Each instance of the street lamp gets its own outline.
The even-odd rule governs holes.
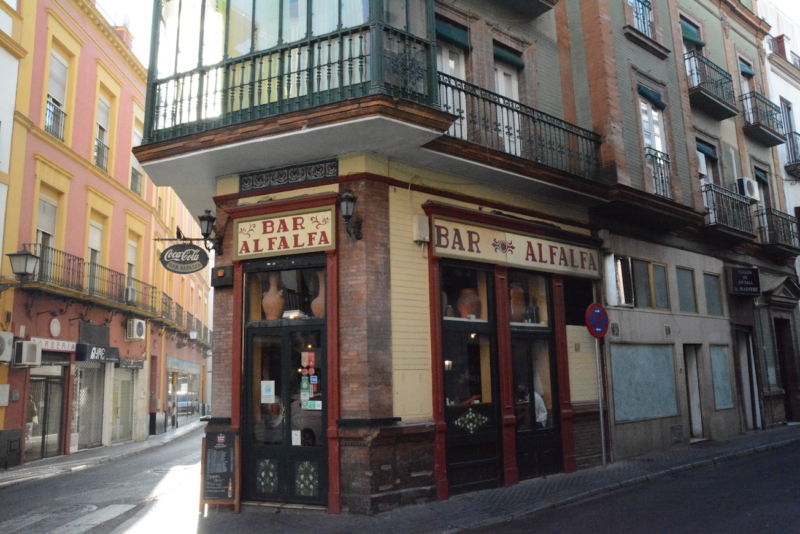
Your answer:
[[[18,251],[20,252],[6,254],[8,257],[11,263],[12,270],[15,276],[20,277],[24,280],[26,278],[35,274],[38,262],[40,258],[28,251]]]
[[[361,231],[362,220],[357,218],[353,220],[354,208],[357,198],[352,192],[351,190],[345,190],[340,194],[339,199],[340,210],[343,218],[345,221],[345,225],[348,235],[356,240],[360,240],[364,237]]]

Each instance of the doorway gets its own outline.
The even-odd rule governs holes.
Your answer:
[[[327,501],[328,486],[327,473],[327,403],[325,402],[326,354],[324,326],[297,327],[295,326],[248,328],[246,341],[244,401],[243,405],[244,490],[246,499],[275,502],[287,502],[324,505]]]
[[[64,378],[63,367],[57,366],[43,366],[31,370],[27,415],[25,460],[29,461],[54,456],[61,455]]]
[[[690,423],[691,441],[704,440],[703,433],[702,411],[701,402],[699,372],[699,361],[700,345],[684,345],[684,364]]]
[[[747,430],[761,429],[761,413],[759,403],[759,389],[755,371],[755,363],[753,355],[752,342],[752,338],[749,332],[739,329],[736,333],[736,338],[740,372],[744,415],[745,419],[745,425]]]
[[[775,318],[774,323],[778,361],[780,386],[785,391],[783,395],[786,421],[795,421],[798,415],[793,408],[791,399],[797,388],[797,378],[793,370],[796,362],[792,332],[792,322],[788,319],[783,319]]]

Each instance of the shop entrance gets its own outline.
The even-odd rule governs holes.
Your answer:
[[[280,327],[276,328],[253,328],[248,330],[245,358],[245,376],[252,378],[245,383],[243,436],[245,467],[245,496],[250,499],[277,502],[295,502],[324,505],[327,501],[327,457],[325,385],[325,365],[324,328],[314,327],[306,328]]]
[[[792,325],[790,320],[775,318],[774,322],[780,381],[780,386],[785,392],[783,397],[786,421],[797,421],[800,414],[794,413],[794,409],[791,400],[797,388],[797,377],[794,370],[796,361],[792,333]]]
[[[25,457],[27,461],[54,456],[61,455],[63,398],[64,384],[63,367],[55,366],[43,366],[31,370],[27,414],[26,437],[26,448]]]

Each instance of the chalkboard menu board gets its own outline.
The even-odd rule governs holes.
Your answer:
[[[228,431],[208,432],[204,438],[203,453],[203,466],[201,503],[212,504],[234,504],[238,503],[237,495],[238,491],[237,477],[238,471],[238,446],[236,433]]]

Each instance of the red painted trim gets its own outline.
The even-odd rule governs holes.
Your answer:
[[[445,500],[449,498],[449,487],[446,469],[446,426],[444,412],[444,396],[442,358],[441,304],[440,279],[440,261],[431,254],[433,245],[429,243],[428,261],[429,265],[429,289],[430,313],[432,389],[433,416],[436,427],[436,432],[434,440],[434,478],[438,500]]]
[[[428,201],[422,206],[426,214],[492,227],[550,238],[564,242],[597,248],[602,245],[602,240],[593,237],[566,231],[546,223],[521,220],[505,216],[457,207],[432,201]]]
[[[495,290],[497,333],[497,341],[502,429],[501,433],[503,457],[504,485],[508,487],[517,484],[519,480],[516,452],[516,419],[514,410],[512,357],[510,323],[509,300],[508,268],[503,266],[495,266]]]
[[[252,217],[284,212],[331,206],[336,206],[338,199],[338,193],[327,193],[321,195],[298,199],[291,199],[267,203],[247,205],[239,207],[229,208],[225,210],[229,217],[234,220],[239,218]]]
[[[67,369],[66,376],[64,380],[66,390],[64,412],[62,420],[64,425],[63,427],[62,446],[62,454],[70,454],[71,442],[71,434],[72,408],[74,400],[74,389],[76,365],[75,364],[75,352],[70,353],[70,364]]]
[[[570,473],[576,471],[576,465],[574,449],[573,422],[574,412],[572,407],[569,378],[568,357],[566,333],[566,323],[564,299],[564,278],[560,275],[552,275],[553,308],[553,319],[555,335],[556,363],[558,383],[558,390],[560,409],[563,468],[565,472]]]
[[[239,432],[241,424],[241,384],[243,368],[243,300],[244,294],[243,267],[242,262],[236,260],[233,264],[233,298],[231,304],[233,306],[232,317],[231,368],[231,431]]]
[[[328,390],[328,425],[327,429],[328,445],[329,496],[328,501],[328,512],[332,514],[339,514],[341,510],[341,476],[340,447],[337,422],[340,418],[341,403],[340,394],[339,338],[339,256],[336,250],[327,252],[327,287],[328,291],[326,304],[327,322],[327,356],[328,378],[327,384]]]
[[[237,193],[217,196],[212,199],[218,205],[228,202],[275,193],[305,189],[311,186],[321,186],[354,181],[369,180],[384,183],[392,187],[396,187],[448,199],[482,206],[510,213],[538,219],[543,219],[558,224],[562,224],[577,228],[589,229],[590,225],[583,221],[557,216],[539,211],[512,206],[484,198],[480,198],[453,192],[441,190],[417,184],[411,184],[392,178],[365,172],[317,182],[288,186],[248,193]]]

